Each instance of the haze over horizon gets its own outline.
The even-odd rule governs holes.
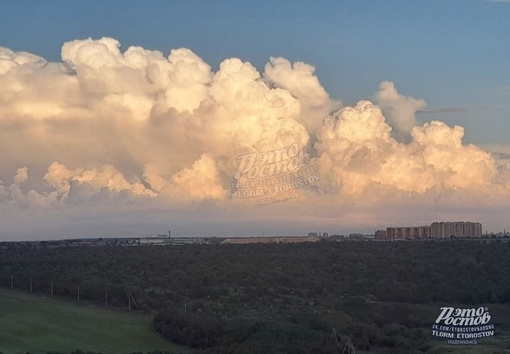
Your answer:
[[[305,234],[312,231],[333,233],[370,232],[389,226],[427,225],[435,221],[480,221],[488,232],[504,230],[510,205],[510,147],[506,133],[510,130],[510,80],[507,60],[510,56],[510,3],[503,1],[474,1],[416,2],[390,1],[387,6],[371,1],[338,3],[326,1],[322,7],[303,2],[292,7],[286,2],[260,7],[226,2],[216,7],[202,1],[200,6],[158,3],[130,6],[95,3],[44,7],[36,4],[8,4],[0,20],[0,241],[91,237],[140,236],[165,232],[189,236],[247,236]],[[30,21],[28,14],[40,11],[39,24]],[[281,195],[284,201],[260,200]],[[271,168],[289,168],[281,173],[269,172]],[[461,17],[478,15],[472,23]],[[81,21],[69,21],[72,13]],[[291,167],[293,157],[300,165]]]

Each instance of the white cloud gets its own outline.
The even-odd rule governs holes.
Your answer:
[[[235,58],[224,59],[217,71],[190,50],[183,48],[172,50],[169,55],[139,47],[130,47],[121,53],[119,41],[111,38],[72,40],[62,47],[62,63],[50,63],[32,54],[0,48],[0,152],[0,180],[9,182],[0,183],[0,209],[10,211],[0,219],[13,231],[20,218],[11,217],[37,211],[41,225],[47,220],[53,220],[56,209],[77,220],[81,213],[91,220],[96,216],[122,213],[150,219],[150,212],[190,212],[189,224],[211,213],[227,222],[237,220],[252,225],[258,220],[273,225],[300,217],[315,223],[377,225],[386,214],[381,209],[391,204],[393,209],[409,213],[409,205],[416,205],[420,210],[456,208],[459,204],[479,208],[482,200],[490,206],[508,207],[510,167],[502,155],[491,154],[476,146],[463,144],[464,129],[458,126],[451,127],[439,121],[419,124],[415,112],[425,109],[426,101],[400,94],[391,81],[381,83],[375,102],[361,101],[352,107],[343,107],[329,96],[310,64],[271,57],[261,74],[251,63]],[[300,190],[301,198],[256,209],[254,199],[231,199],[230,190],[239,155],[280,150],[293,144],[308,149],[313,163],[319,166],[320,180]],[[338,209],[349,209],[350,213],[336,214]],[[73,226],[61,222],[64,230]],[[107,221],[100,224],[108,230]]]
[[[376,102],[386,114],[388,118],[388,123],[396,132],[396,137],[400,140],[408,141],[411,129],[417,125],[416,112],[426,107],[426,102],[422,99],[417,99],[400,95],[397,91],[393,82],[385,81],[379,85],[380,90],[376,94]]]

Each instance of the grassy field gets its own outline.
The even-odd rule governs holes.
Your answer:
[[[125,313],[103,309],[86,307],[71,303],[42,296],[28,294],[4,289],[0,289],[0,352],[6,353],[45,353],[51,351],[70,352],[74,350],[101,352],[107,354],[139,352],[146,352],[156,350],[183,353],[188,351],[170,344],[151,331],[150,323],[152,317],[138,314]]]

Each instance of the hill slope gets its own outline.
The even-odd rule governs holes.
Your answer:
[[[63,301],[4,289],[0,289],[0,352],[7,353],[35,353],[53,351],[69,352],[75,350],[101,352],[111,354],[119,353],[146,352],[154,350],[170,351],[178,349],[162,339],[150,329],[151,316],[124,313],[103,309],[82,307]]]

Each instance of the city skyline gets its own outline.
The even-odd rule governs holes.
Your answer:
[[[7,3],[0,17],[0,240],[142,235],[169,227],[177,233],[193,236],[230,235],[288,235],[311,229],[328,231],[365,232],[392,225],[423,224],[444,220],[479,220],[489,233],[508,229],[505,219],[510,207],[510,146],[506,132],[510,130],[510,78],[506,74],[510,52],[509,1],[454,0],[421,2],[388,1],[307,2],[250,3],[166,2],[51,3]]]

